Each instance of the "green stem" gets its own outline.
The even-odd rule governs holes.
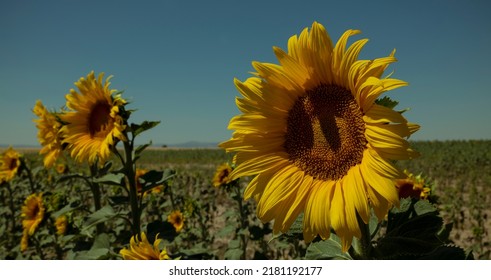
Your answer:
[[[8,190],[9,200],[9,206],[11,213],[11,231],[14,232],[15,228],[16,219],[15,214],[15,209],[14,204],[13,193],[10,186],[10,183],[6,182],[5,184],[2,184],[2,186],[5,185],[7,190]]]
[[[371,259],[371,252],[372,248],[371,243],[371,237],[370,233],[369,224],[365,224],[361,217],[357,214],[357,218],[358,222],[361,232],[361,236],[359,250],[360,248],[359,257],[364,260],[368,260]]]
[[[99,211],[102,207],[101,196],[100,185],[91,181],[90,180],[89,185],[93,196],[95,211]],[[97,176],[97,161],[96,163],[90,166],[91,173],[91,177],[94,178]],[[104,231],[104,223],[100,223],[96,225],[97,234],[103,233]]]
[[[23,159],[20,160],[22,161],[21,163],[28,176],[29,184],[30,189],[33,194],[36,192],[35,182],[34,182],[32,173]]]
[[[247,244],[247,240],[243,230],[247,228],[247,224],[245,212],[243,208],[243,200],[241,195],[241,191],[238,183],[234,183],[231,187],[233,188],[236,194],[235,198],[238,204],[239,211],[240,215],[240,220],[241,232],[240,234],[242,254],[241,259],[245,259],[246,257]]]
[[[141,222],[140,221],[140,214],[139,199],[136,184],[135,175],[135,171],[136,167],[132,157],[133,151],[133,140],[123,141],[125,153],[125,157],[124,166],[125,173],[129,186],[129,192],[131,212],[132,227],[132,231],[133,235],[139,235],[140,233]]]

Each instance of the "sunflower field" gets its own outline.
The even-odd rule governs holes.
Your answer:
[[[140,144],[139,136],[158,125],[159,121],[131,122],[134,110],[121,92],[111,88],[110,77],[92,72],[78,80],[65,96],[66,104],[58,110],[50,110],[38,99],[32,109],[40,148],[31,150],[10,147],[2,149],[0,157],[0,259],[151,259],[155,260],[216,259],[489,259],[491,250],[489,238],[489,186],[491,182],[491,141],[412,142],[408,139],[421,128],[406,119],[397,102],[385,95],[408,83],[383,73],[395,60],[395,49],[385,57],[359,61],[358,55],[368,40],[363,38],[347,46],[349,37],[359,34],[359,30],[347,30],[334,45],[323,26],[315,21],[311,27],[289,38],[287,51],[274,47],[278,64],[253,62],[254,75],[244,81],[233,81],[241,96],[236,98],[236,104],[241,113],[230,120],[231,138],[220,143],[216,149],[176,149],[154,148],[151,142]]]

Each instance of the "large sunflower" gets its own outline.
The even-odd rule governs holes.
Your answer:
[[[358,40],[346,49],[348,37],[358,34],[359,30],[347,30],[334,47],[327,32],[321,24],[314,22],[311,29],[305,28],[299,36],[292,36],[288,42],[288,53],[277,47],[272,48],[280,64],[252,62],[257,74],[244,82],[234,81],[243,98],[236,98],[236,103],[242,114],[231,119],[229,129],[235,130],[231,139],[219,145],[229,152],[236,152],[237,167],[231,174],[231,180],[244,176],[255,176],[245,190],[245,199],[253,197],[258,201],[257,215],[264,222],[274,221],[274,232],[287,231],[300,213],[304,212],[303,228],[305,241],[310,242],[318,234],[324,239],[329,238],[331,227],[341,239],[343,250],[347,251],[354,237],[362,237],[356,215],[368,224],[371,206],[379,219],[384,218],[390,206],[398,204],[398,194],[393,182],[394,178],[404,178],[404,174],[393,166],[392,160],[409,159],[419,154],[410,148],[406,139],[420,127],[414,124],[409,124],[400,113],[376,103],[376,99],[385,92],[408,84],[402,80],[381,77],[388,64],[396,61],[393,51],[389,56],[372,60],[358,60],[358,54],[368,40]]]
[[[16,175],[18,171],[21,164],[21,155],[11,147],[8,148],[8,149],[3,152],[0,156],[0,183],[4,182],[8,182],[12,180]]]
[[[40,100],[37,101],[33,109],[34,114],[39,118],[32,121],[36,123],[38,130],[37,136],[40,143],[43,147],[38,154],[45,155],[43,161],[46,168],[52,167],[63,150],[62,139],[60,132],[62,125],[57,117],[55,113],[49,112],[44,106]]]
[[[32,194],[26,198],[21,210],[22,211],[21,216],[23,219],[22,224],[25,232],[29,235],[33,235],[39,225],[44,219],[45,209],[43,202],[42,193],[40,194]]]
[[[130,245],[129,249],[125,248],[121,249],[120,253],[125,260],[169,260],[170,258],[167,253],[166,249],[160,250],[159,245],[162,239],[158,239],[158,235],[156,238],[153,245],[149,243],[145,233],[143,231],[141,234],[141,240],[138,240],[136,235],[130,239]]]
[[[66,96],[66,105],[71,111],[64,113],[61,117],[62,121],[67,123],[62,129],[64,139],[63,142],[67,144],[70,151],[71,156],[80,162],[87,161],[92,164],[98,159],[101,164],[110,156],[111,147],[115,145],[118,139],[123,141],[127,140],[124,135],[125,126],[123,117],[120,114],[120,106],[126,105],[126,101],[119,95],[112,95],[117,90],[110,90],[109,76],[104,83],[103,80],[104,73],[99,74],[96,80],[93,71],[85,78],[81,77],[79,81],[75,83],[80,93],[76,92],[73,88]]]

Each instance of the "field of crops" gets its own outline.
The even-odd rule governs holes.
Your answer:
[[[242,199],[244,189],[250,178],[243,178],[234,185],[223,187],[214,187],[212,182],[217,166],[231,161],[231,156],[218,149],[171,149],[149,148],[140,155],[139,168],[160,171],[170,177],[163,184],[146,192],[141,198],[142,209],[141,224],[147,233],[149,240],[154,240],[157,233],[164,243],[159,245],[165,249],[170,258],[193,259],[296,259],[303,258],[308,254],[307,245],[300,239],[272,235],[272,225],[260,223],[255,214],[255,201]],[[0,259],[120,259],[120,250],[125,247],[131,237],[128,212],[128,203],[122,190],[107,179],[100,181],[101,200],[98,212],[94,208],[94,194],[85,183],[83,174],[90,174],[90,170],[70,162],[64,172],[43,169],[42,160],[35,150],[21,150],[29,170],[10,184],[2,185],[0,201]],[[491,141],[435,141],[431,142],[414,142],[413,146],[423,154],[421,158],[408,162],[397,162],[399,166],[415,174],[421,173],[432,188],[430,199],[438,208],[445,221],[453,226],[449,238],[457,245],[472,253],[475,259],[490,259],[491,246],[490,241],[491,224],[489,220],[491,200]],[[45,199],[45,212],[51,215],[42,221],[35,234],[29,237],[27,248],[21,248],[23,239],[21,209],[27,196],[34,192],[43,192]],[[174,222],[168,219],[175,209],[182,213],[181,229],[176,227]],[[57,219],[62,216],[66,217],[64,227],[59,228]],[[66,169],[73,175],[67,176]]]

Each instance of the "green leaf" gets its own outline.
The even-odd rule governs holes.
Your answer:
[[[222,237],[231,236],[234,232],[235,234],[236,226],[232,224],[228,224],[228,225],[224,227],[220,230],[217,232],[216,236],[218,237]]]
[[[110,247],[110,239],[108,234],[104,233],[103,233],[96,236],[93,244],[91,248],[92,249],[97,249],[106,248],[106,249]]]
[[[100,260],[107,259],[109,254],[109,249],[105,248],[100,248],[96,249],[92,249],[88,251],[85,251],[77,252],[74,257],[75,260]]]
[[[229,260],[240,260],[242,256],[243,252],[243,250],[239,249],[230,249],[226,251],[224,255],[224,259]]]
[[[88,177],[82,174],[69,174],[67,175],[61,176],[57,181],[57,183],[59,183],[72,179],[82,179],[86,180],[90,177]]]
[[[137,154],[139,154],[143,151],[148,147],[152,145],[152,141],[149,141],[149,143],[138,146],[135,150],[136,155]]]
[[[133,132],[133,136],[135,137],[141,133],[152,128],[156,126],[161,122],[159,121],[145,121],[140,124],[131,124],[131,131]]]
[[[122,173],[110,173],[98,178],[94,178],[93,181],[95,183],[99,183],[104,184],[121,186],[123,184],[123,180],[125,175]]]
[[[386,96],[385,97],[377,99],[375,102],[377,104],[386,107],[390,109],[394,109],[399,103],[398,101],[395,101],[390,98]]]
[[[108,198],[111,205],[117,205],[128,204],[129,202],[129,198],[130,197],[121,195],[122,196],[109,196]]]
[[[232,240],[230,240],[228,244],[228,248],[230,249],[239,248],[240,246],[240,240],[236,239]]]
[[[350,255],[342,251],[342,246],[339,239],[336,235],[331,233],[330,239],[313,242],[308,246],[307,251],[305,257],[306,259],[315,260],[348,260],[352,259]]]
[[[51,214],[52,217],[56,219],[57,218],[62,215],[70,212],[79,208],[83,206],[80,202],[81,201],[74,201],[57,211]]]
[[[110,205],[107,205],[102,208],[88,216],[85,221],[83,225],[83,227],[85,230],[98,224],[109,220],[117,216],[113,209]]]
[[[427,201],[414,199],[402,199],[399,209],[393,209],[389,212],[387,226],[387,231],[385,236],[376,241],[372,256],[377,259],[464,259],[466,256],[462,249],[448,246],[442,238],[448,236],[450,230],[449,226],[443,227],[443,220],[439,215],[438,209]]]
[[[98,173],[101,174],[105,174],[110,170],[112,166],[112,162],[111,161],[107,161],[102,168],[98,170]]]
[[[163,171],[159,171],[151,170],[139,177],[139,179],[143,186],[142,188],[142,192],[145,192],[157,186],[161,185],[166,181],[170,179],[175,176],[175,171],[170,169],[167,169]]]

